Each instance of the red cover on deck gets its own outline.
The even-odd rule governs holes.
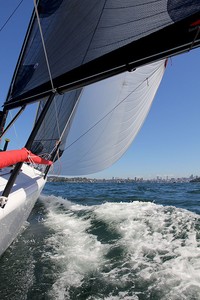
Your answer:
[[[46,160],[36,155],[35,155],[25,148],[20,149],[22,150],[14,150],[4,151],[0,152],[0,168],[2,168],[15,164],[19,162],[33,162],[37,164],[39,164],[52,165],[52,161]]]

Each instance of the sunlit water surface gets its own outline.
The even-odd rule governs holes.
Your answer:
[[[94,299],[169,300],[200,300],[200,184],[189,183],[185,184],[130,183],[47,183],[42,195],[36,204],[21,234],[0,259],[0,299],[18,300],[27,299],[34,300],[47,299],[72,299],[77,300],[86,299],[90,300]]]

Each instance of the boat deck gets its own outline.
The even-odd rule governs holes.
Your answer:
[[[42,177],[42,173],[39,171],[31,167],[26,164],[23,164],[20,173],[17,177],[16,181],[12,189],[12,193],[20,188],[26,188],[26,186],[30,186],[31,182],[34,183],[39,179]],[[3,169],[0,169],[0,195],[1,195],[9,178],[14,167],[10,166],[12,167],[7,167]]]

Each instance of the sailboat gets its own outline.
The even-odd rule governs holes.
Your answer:
[[[1,188],[0,205],[0,255],[6,250],[19,233],[24,222],[28,217],[46,182],[48,174],[56,164],[60,165],[65,175],[85,175],[101,171],[116,162],[128,148],[139,131],[151,107],[152,103],[165,71],[167,58],[193,49],[200,46],[200,4],[198,0],[158,0],[133,0],[114,1],[110,0],[74,0],[34,0],[34,6],[32,15],[3,108],[0,114],[0,136],[1,138],[30,104],[38,103],[34,126],[25,145],[22,149],[9,150],[7,141],[0,153],[0,184]],[[100,102],[89,96],[92,88],[103,95]],[[8,112],[15,109],[19,110],[8,124]]]

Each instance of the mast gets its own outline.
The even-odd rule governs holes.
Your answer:
[[[25,148],[29,150],[31,147],[34,139],[43,121],[54,98],[55,94],[55,92],[52,92],[49,97],[36,123],[26,143]],[[8,197],[13,186],[23,164],[23,163],[19,162],[21,163],[17,163],[12,173],[2,194],[3,197]]]

